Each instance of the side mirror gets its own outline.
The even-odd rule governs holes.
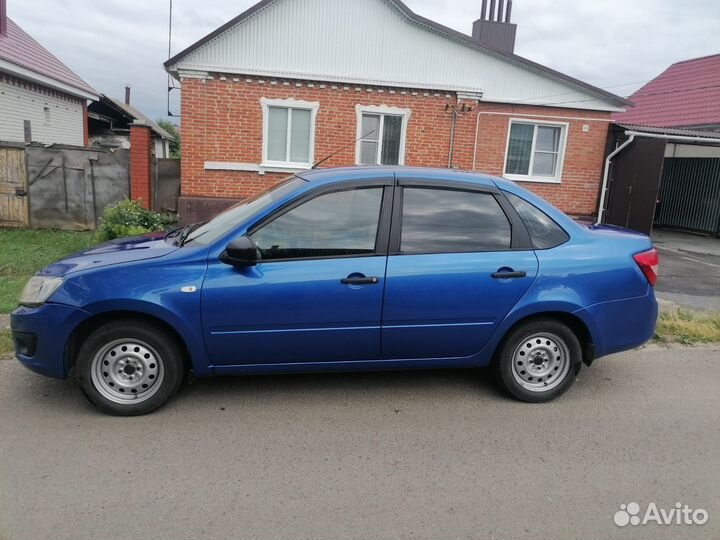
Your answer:
[[[256,266],[259,260],[258,252],[257,248],[251,239],[247,236],[243,236],[230,242],[227,246],[225,251],[220,255],[219,260],[224,263],[234,266]]]

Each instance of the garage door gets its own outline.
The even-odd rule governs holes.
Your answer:
[[[658,213],[656,214],[655,225],[660,226],[720,235],[720,158],[666,158],[660,188]]]

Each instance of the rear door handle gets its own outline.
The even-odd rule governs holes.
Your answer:
[[[497,272],[492,274],[492,278],[499,279],[512,279],[523,278],[527,276],[527,273],[523,271],[506,271],[502,272]]]
[[[370,285],[379,283],[379,277],[372,277],[358,276],[356,277],[349,277],[341,279],[341,283],[345,285]]]

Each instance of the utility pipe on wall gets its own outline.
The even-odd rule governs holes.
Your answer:
[[[454,140],[455,136],[456,126],[457,119],[459,114],[454,106],[452,112],[451,134],[450,137],[450,145],[448,161],[448,169],[453,168],[454,146]]]

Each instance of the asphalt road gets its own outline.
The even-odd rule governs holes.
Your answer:
[[[73,381],[51,381],[26,371],[13,361],[0,360],[0,538],[5,539],[263,539],[528,538],[533,540],[574,538],[633,539],[720,538],[720,348],[650,348],[601,360],[591,369],[584,369],[573,389],[559,401],[542,406],[517,403],[496,392],[487,374],[465,371],[292,376],[196,381],[168,406],[154,415],[131,419],[101,416],[85,402]],[[706,525],[643,525],[620,528],[612,520],[620,505],[632,502],[672,509],[677,501],[709,512]]]
[[[720,256],[707,253],[701,253],[688,250],[676,250],[658,247],[660,255],[660,272],[656,288],[656,294],[659,299],[687,308],[715,311],[720,311]]]

